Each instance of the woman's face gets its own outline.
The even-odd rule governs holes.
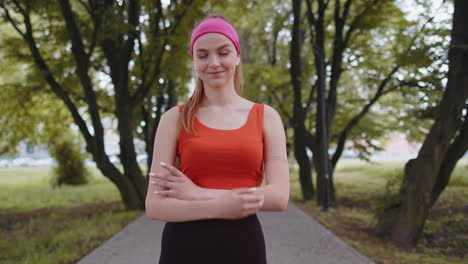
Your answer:
[[[194,62],[198,77],[202,80],[204,84],[213,87],[221,87],[233,84],[233,80],[236,67],[236,63],[238,55],[234,45],[228,38],[221,34],[215,33],[208,33],[198,38],[194,44]]]

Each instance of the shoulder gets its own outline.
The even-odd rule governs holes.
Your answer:
[[[181,112],[180,106],[178,105],[179,106],[174,106],[162,114],[158,127],[162,126],[167,128],[176,132],[178,132],[180,125],[180,121],[179,123]]]
[[[279,114],[276,109],[266,104],[263,104],[264,114],[264,123],[270,122],[274,122],[275,123],[279,121],[281,122],[281,118]]]
[[[168,110],[161,116],[161,121],[162,119],[171,120],[177,120],[180,118],[181,106],[183,105],[177,105],[172,107]]]
[[[283,131],[284,128],[283,123],[281,117],[275,108],[265,104],[263,104],[264,111],[263,118],[263,129],[264,133],[267,137],[271,134],[276,132],[274,131]]]

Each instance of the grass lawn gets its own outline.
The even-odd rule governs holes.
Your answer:
[[[326,213],[321,212],[322,207],[316,205],[315,201],[303,202],[298,179],[297,168],[291,167],[291,200],[305,212],[311,216],[357,250],[377,263],[401,264],[428,263],[440,264],[463,263],[468,254],[468,159],[460,161],[452,176],[449,186],[445,190],[432,210],[425,225],[423,237],[420,241],[416,249],[406,251],[396,247],[389,242],[378,238],[373,233],[373,228],[376,223],[376,219],[373,215],[372,211],[378,196],[384,193],[387,180],[400,176],[405,162],[380,162],[372,164],[356,160],[341,160],[334,175],[337,197],[337,208],[332,208],[330,212]]]
[[[0,168],[0,264],[23,263],[45,264],[64,263],[74,263],[105,241],[143,213],[142,211],[125,211],[116,187],[95,169],[91,169],[92,175],[90,184],[78,187],[67,186],[54,189],[48,183],[50,176],[50,169],[44,168]]]

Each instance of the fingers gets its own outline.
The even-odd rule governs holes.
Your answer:
[[[245,188],[233,189],[234,193],[240,196],[240,197],[244,202],[249,203],[257,203],[264,200],[264,194],[259,192],[257,188],[253,187],[254,188]]]
[[[244,205],[244,210],[243,210],[245,215],[250,215],[254,214],[260,210],[260,209],[263,205],[263,200],[257,203],[253,203]]]
[[[164,179],[169,177],[171,176],[176,177],[171,173],[150,173],[150,175],[149,173],[150,177],[155,179],[160,178]]]
[[[260,205],[258,203],[256,204],[251,204],[247,205],[244,207],[244,211],[258,211]]]
[[[234,191],[238,194],[248,194],[255,193],[258,189],[254,187],[250,188],[243,188],[233,189],[233,191]]]
[[[183,176],[184,174],[179,170],[173,166],[163,162],[160,162],[161,166],[165,168],[171,172],[173,174],[179,176]]]
[[[171,188],[171,189],[175,188],[175,184],[177,183],[174,182],[162,180],[157,180],[159,181],[150,181],[151,184],[158,186]]]
[[[163,196],[167,196],[167,191],[163,191],[162,190],[158,191],[154,191],[153,193],[157,195]]]
[[[244,200],[243,201],[250,203],[256,203],[265,198],[263,194],[245,194],[240,197]]]
[[[151,176],[151,180],[165,180],[175,182],[179,182],[183,181],[180,177],[176,176],[172,175],[174,174],[162,173],[156,173]]]

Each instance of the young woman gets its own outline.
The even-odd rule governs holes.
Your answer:
[[[210,16],[197,25],[192,31],[190,48],[197,80],[194,93],[186,103],[172,108],[162,115],[155,138],[154,152],[146,201],[146,213],[152,219],[166,222],[162,236],[160,264],[210,263],[223,264],[266,264],[265,241],[260,223],[256,215],[257,211],[285,211],[289,197],[289,174],[285,136],[282,121],[276,110],[269,106],[252,102],[241,97],[243,83],[240,56],[241,51],[237,32],[231,24],[221,16]],[[179,156],[179,168],[174,168],[175,158]],[[261,186],[264,177],[267,184]]]

